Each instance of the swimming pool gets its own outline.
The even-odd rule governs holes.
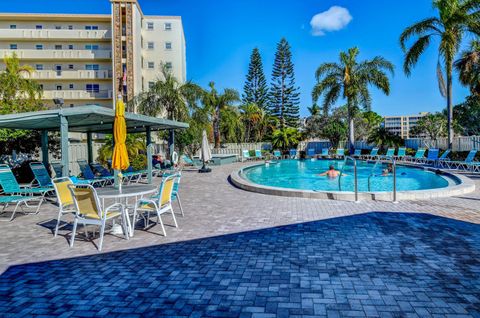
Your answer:
[[[282,160],[275,163],[266,164],[264,163],[244,168],[230,175],[232,182],[239,187],[246,190],[268,194],[320,198],[346,198],[345,194],[352,194],[354,190],[354,168],[352,160],[346,163],[342,160],[326,160]],[[433,169],[426,169],[403,165],[397,165],[397,178],[396,183],[397,191],[402,199],[423,198],[428,198],[461,194],[473,191],[474,183],[469,179],[464,177],[442,172],[438,173]],[[358,184],[358,190],[366,199],[369,195],[373,199],[389,199],[393,190],[394,177],[391,173],[386,176],[382,175],[383,170],[387,168],[387,163],[376,163],[357,160]],[[330,165],[334,165],[336,170],[343,170],[342,177],[333,179],[318,175],[328,170]]]

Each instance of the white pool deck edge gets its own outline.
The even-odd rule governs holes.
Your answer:
[[[355,193],[348,191],[317,191],[293,189],[267,186],[254,183],[242,177],[241,174],[243,170],[262,165],[257,163],[242,168],[231,173],[230,178],[231,182],[237,187],[244,190],[263,194],[290,197],[296,197],[318,199],[324,199],[350,201],[355,201]],[[466,194],[475,191],[475,183],[469,178],[465,176],[436,168],[401,163],[400,165],[431,171],[438,171],[443,176],[454,180],[458,180],[458,184],[452,185],[442,188],[422,190],[402,191],[397,191],[397,201],[406,200],[421,200],[455,196]],[[393,192],[358,192],[358,201],[366,201],[370,200],[379,201],[393,201]]]

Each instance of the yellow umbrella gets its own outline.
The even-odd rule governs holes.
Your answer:
[[[113,152],[112,163],[112,168],[116,170],[125,170],[130,166],[127,149],[125,144],[127,131],[126,132],[125,110],[125,106],[122,100],[119,98],[116,104],[116,109],[114,125],[114,138],[115,144]]]

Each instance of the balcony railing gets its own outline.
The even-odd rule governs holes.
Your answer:
[[[57,59],[82,60],[107,59],[112,59],[112,50],[45,50],[23,49],[19,49],[17,50],[0,50],[0,55],[2,58],[6,56],[11,56],[15,53],[19,59],[38,59],[42,60]]]
[[[87,79],[111,79],[113,75],[112,70],[100,70],[96,71],[90,70],[68,70],[62,71],[64,70],[59,71],[49,70],[37,70],[30,75],[32,79],[42,80],[68,79],[76,80]]]
[[[38,40],[47,40],[49,39],[56,40],[107,40],[112,38],[111,31],[109,30],[68,30],[46,29],[39,30],[35,29],[0,29],[0,38],[7,40],[21,39],[23,40],[27,39]]]
[[[113,99],[113,90],[102,90],[95,92],[89,92],[85,90],[45,90],[43,93],[43,99],[48,99],[61,98],[66,100],[71,99],[73,100],[78,99],[90,100],[93,99]]]

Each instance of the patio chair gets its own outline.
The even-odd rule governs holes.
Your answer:
[[[261,160],[264,159],[264,155],[263,157],[261,150],[255,150],[255,159]]]
[[[385,159],[392,159],[394,156],[395,152],[395,148],[388,148],[386,154],[382,156],[379,156],[380,158]]]
[[[360,157],[362,156],[361,151],[363,150],[359,149],[355,149],[354,152],[353,157]]]
[[[249,150],[242,150],[242,162],[245,161],[252,160],[252,156],[251,158]]]
[[[174,186],[172,192],[172,201],[177,201],[178,204],[181,212],[182,218],[184,215],[184,213],[180,198],[179,193],[178,194],[181,178],[181,172],[176,172],[177,177],[175,179]],[[165,174],[164,177],[170,176],[175,174]]]
[[[6,212],[9,205],[15,205],[10,218],[8,221],[12,221],[15,217],[16,211],[17,213],[18,208],[21,208],[23,213],[28,213],[21,207],[23,203],[28,209],[36,206],[28,205],[30,201],[38,201],[38,197],[30,196],[8,195],[6,196],[0,196],[0,204],[1,208],[0,211],[0,215]],[[38,214],[41,203],[41,201],[36,207],[36,211],[32,214]]]
[[[11,195],[41,195],[42,200],[48,192],[54,191],[53,187],[49,186],[43,187],[37,187],[25,186],[21,187],[18,183],[14,175],[9,166],[4,164],[0,164],[0,185],[4,194]]]
[[[424,159],[425,155],[426,149],[422,148],[418,148],[414,156],[405,156],[406,161],[413,162],[411,163],[416,163],[420,162]]]
[[[345,156],[345,149],[343,148],[337,148],[336,150],[335,157],[338,158],[344,158]]]
[[[449,169],[458,170],[467,170],[471,169],[474,170],[478,170],[478,163],[474,163],[474,159],[478,151],[479,150],[473,149],[471,149],[464,161],[444,161],[445,166]]]
[[[56,178],[52,180],[53,186],[54,186],[57,199],[57,203],[59,208],[56,226],[55,225],[54,237],[56,237],[58,233],[59,226],[61,219],[64,214],[74,214],[76,210],[75,207],[74,200],[72,196],[71,192],[68,186],[73,184],[73,182],[70,178],[66,177],[62,177],[60,178]]]
[[[396,160],[403,160],[403,159],[406,155],[406,147],[402,147],[398,148],[398,149],[396,157],[395,155],[394,158]]]
[[[147,214],[145,228],[149,225],[150,213],[156,214],[158,219],[158,223],[160,223],[164,236],[166,236],[166,233],[163,221],[162,220],[161,215],[167,213],[171,213],[172,217],[174,221],[175,227],[179,227],[178,226],[172,206],[172,195],[174,192],[175,179],[178,177],[178,174],[174,174],[164,178],[160,184],[158,194],[148,199],[141,199],[135,204],[133,220],[136,221],[138,213]]]
[[[370,160],[374,160],[378,155],[379,148],[375,147],[374,147],[369,154],[363,155],[360,157],[363,159]]]
[[[290,159],[296,159],[297,157],[297,150],[295,149],[290,149],[289,151],[289,155]]]
[[[329,149],[327,148],[323,148],[322,147],[320,156],[323,157],[329,157]]]
[[[314,148],[311,148],[307,149],[307,154],[306,152],[307,157],[312,158],[316,157],[315,156],[315,150]]]
[[[450,159],[448,157],[452,150],[448,149],[446,150],[445,150],[435,163],[435,166],[443,168],[446,161],[450,161]]]
[[[431,163],[433,166],[438,159],[439,153],[439,149],[437,148],[432,148],[428,149],[427,157],[420,160],[419,163],[430,165]]]
[[[107,177],[97,177],[94,173],[89,165],[86,160],[77,160],[77,162],[80,168],[84,180],[88,180],[89,183],[94,186],[96,185],[103,186],[107,184],[108,183],[112,184],[114,179],[113,176]]]
[[[55,178],[58,178],[63,177],[63,168],[62,164],[58,162],[51,162],[50,165],[54,171],[55,175]]]
[[[43,163],[37,162],[31,162],[29,165],[31,170],[34,175],[34,181],[38,186],[43,187],[53,187],[52,181],[47,169],[46,168]]]
[[[282,159],[282,156],[281,151],[277,150],[274,150],[273,153],[273,157],[278,160]]]
[[[96,225],[100,227],[100,238],[98,249],[100,251],[102,250],[104,234],[107,221],[113,220],[113,223],[116,219],[121,218],[123,231],[126,239],[128,240],[128,230],[125,213],[124,213],[122,204],[116,203],[105,208],[101,205],[95,189],[92,185],[79,185],[72,184],[68,185],[75,205],[75,216],[72,235],[70,242],[70,247],[73,247],[78,223],[82,223],[84,226],[89,225]]]

